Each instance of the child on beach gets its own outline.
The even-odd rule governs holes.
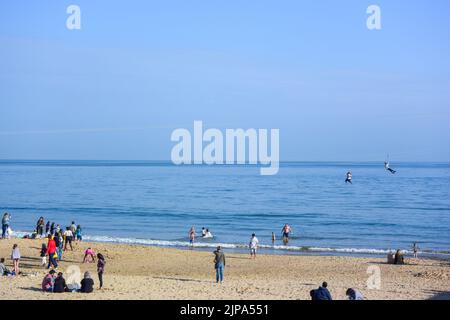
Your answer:
[[[85,254],[83,259],[83,263],[95,263],[95,254],[93,250],[89,247],[85,252]]]
[[[75,233],[76,241],[82,241],[82,230],[80,225],[78,225],[76,230]]]
[[[99,288],[100,290],[103,286],[103,275],[106,262],[103,255],[100,253],[98,253],[97,256],[98,260],[97,265],[97,270],[99,281]]]
[[[256,254],[259,243],[259,241],[254,233],[253,233],[249,243],[250,252],[251,256],[251,258],[256,259]]]
[[[20,263],[21,255],[17,244],[14,244],[12,249],[11,258],[13,261],[14,269],[13,267],[14,273],[14,275],[19,275],[20,273],[19,265]]]
[[[47,262],[46,258],[47,248],[47,247],[45,243],[43,243],[40,251],[41,263],[42,266],[45,266]]]

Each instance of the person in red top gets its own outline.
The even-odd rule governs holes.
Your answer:
[[[57,249],[56,244],[51,235],[48,236],[47,253],[49,257],[49,260],[47,268],[48,269],[53,265],[54,268],[56,269],[58,266],[57,262],[55,258],[56,252]]]

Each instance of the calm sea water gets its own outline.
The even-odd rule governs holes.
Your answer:
[[[260,176],[258,167],[247,166],[175,166],[167,162],[71,161],[0,161],[0,210],[11,212],[13,231],[32,231],[40,215],[65,227],[73,220],[82,225],[85,239],[160,245],[187,246],[187,232],[193,224],[199,232],[204,225],[216,236],[211,240],[198,240],[199,247],[213,247],[219,243],[228,248],[246,247],[251,233],[255,232],[265,248],[274,252],[285,250],[292,252],[383,253],[390,249],[410,249],[413,242],[418,242],[420,249],[432,252],[450,252],[450,163],[391,163],[399,173],[392,175],[385,171],[382,163],[283,163],[277,176]],[[287,248],[279,241],[283,223],[289,223],[293,229],[292,238]],[[347,170],[353,171],[353,185],[344,184]],[[273,246],[270,238],[273,231],[278,238]]]

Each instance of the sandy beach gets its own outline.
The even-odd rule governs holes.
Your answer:
[[[330,291],[334,299],[345,299],[345,292],[348,287],[358,288],[368,300],[387,299],[450,299],[450,265],[448,261],[413,259],[407,259],[408,264],[403,266],[387,265],[383,259],[346,257],[261,255],[255,260],[250,260],[248,255],[225,252],[227,259],[224,284],[216,284],[214,279],[213,256],[211,252],[140,246],[82,242],[77,244],[73,251],[66,252],[58,270],[66,273],[70,266],[78,266],[81,272],[90,271],[95,275],[96,264],[82,264],[84,250],[90,246],[97,252],[103,253],[107,262],[104,278],[105,286],[102,290],[97,290],[98,280],[94,277],[96,290],[92,294],[70,293],[44,293],[39,289],[46,270],[40,266],[39,249],[44,240],[11,239],[0,241],[0,257],[7,258],[6,265],[11,268],[10,252],[13,244],[18,243],[22,255],[21,270],[25,275],[17,277],[2,277],[0,281],[0,299],[162,299],[277,299],[302,300],[309,299],[309,291],[316,288],[324,281],[328,282]],[[369,266],[379,266],[381,273],[381,288],[369,290],[366,285],[369,275],[367,271]]]

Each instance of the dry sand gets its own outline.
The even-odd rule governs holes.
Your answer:
[[[93,294],[69,293],[58,294],[41,292],[41,282],[47,270],[40,266],[39,250],[44,240],[10,239],[12,240],[0,240],[0,257],[6,257],[8,267],[13,267],[10,258],[12,244],[18,243],[22,255],[21,268],[25,275],[16,277],[0,277],[0,299],[205,299],[309,299],[309,291],[324,281],[328,282],[330,291],[334,299],[345,299],[345,292],[348,287],[358,288],[367,299],[449,299],[450,285],[450,265],[448,261],[407,259],[408,266],[387,265],[383,259],[346,257],[259,255],[256,260],[250,260],[248,255],[225,252],[227,260],[224,284],[216,284],[213,263],[213,256],[211,252],[152,247],[84,242],[77,244],[73,252],[67,251],[59,269],[68,277],[68,267],[72,265],[78,266],[82,273],[89,270],[94,274],[95,290]],[[97,290],[96,264],[81,264],[84,250],[90,246],[97,252],[103,253],[107,261],[104,278],[105,286],[103,290]],[[379,266],[381,273],[381,289],[367,289],[368,266]]]

